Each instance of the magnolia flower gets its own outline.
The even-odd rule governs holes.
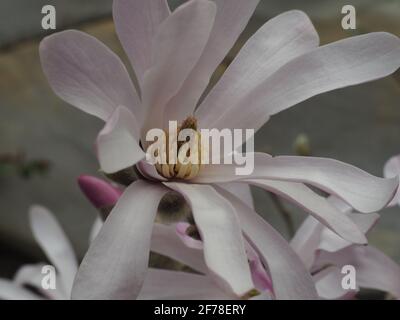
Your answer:
[[[353,298],[356,292],[361,288],[369,288],[391,293],[395,298],[400,298],[400,266],[382,252],[372,246],[362,246],[353,244],[339,237],[312,217],[308,217],[303,223],[292,240],[291,245],[302,259],[305,264],[309,269],[315,280],[318,293],[321,298],[328,299],[338,299]],[[363,215],[357,213],[353,213],[351,208],[336,198],[331,198],[332,202],[339,207],[341,211],[352,219],[364,233],[367,233],[375,224],[379,218],[378,214],[374,213]],[[342,280],[345,275],[341,272],[343,267],[349,265],[354,267],[356,277],[355,282],[356,286],[356,290],[347,290],[342,287]]]
[[[73,283],[74,278],[78,269],[78,265],[76,256],[70,242],[59,224],[50,211],[43,207],[39,206],[32,206],[29,212],[30,224],[35,239],[45,254],[49,261],[55,268],[57,273],[55,289],[44,289],[42,282],[45,275],[42,272],[45,263],[24,265],[17,272],[12,280],[4,279],[0,279],[0,299],[15,300],[24,300],[53,299],[62,300],[69,299]]]
[[[381,78],[393,73],[400,66],[400,40],[388,33],[372,33],[343,40],[320,47],[318,35],[308,17],[300,11],[290,11],[270,20],[250,38],[218,83],[196,109],[214,71],[238,38],[258,4],[259,0],[190,0],[171,13],[166,0],[114,0],[113,12],[117,33],[134,69],[140,90],[139,95],[120,59],[99,41],[84,33],[72,30],[54,34],[44,39],[39,47],[43,69],[54,92],[65,101],[107,122],[97,138],[97,152],[102,172],[112,174],[134,167],[140,174],[140,179],[127,187],[85,256],[77,275],[72,293],[72,298],[134,298],[139,295],[147,269],[153,224],[159,202],[170,189],[182,194],[189,204],[204,246],[205,261],[210,274],[221,287],[239,297],[245,296],[254,288],[245,248],[245,240],[252,244],[269,270],[276,298],[305,299],[318,297],[312,277],[299,259],[269,225],[237,197],[252,184],[276,193],[299,205],[321,222],[345,239],[355,243],[366,243],[366,238],[353,221],[312,190],[309,185],[336,195],[360,212],[374,212],[386,206],[398,186],[398,179],[383,179],[372,176],[350,165],[330,159],[297,157],[272,157],[266,154],[255,153],[255,169],[250,176],[236,176],[237,165],[189,165],[183,168],[172,165],[171,170],[151,165],[145,161],[146,133],[153,128],[165,129],[169,120],[180,121],[181,125],[190,122],[193,129],[258,129],[273,115],[320,93]],[[235,194],[223,194],[224,188],[234,181]]]

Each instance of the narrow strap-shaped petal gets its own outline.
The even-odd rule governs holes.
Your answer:
[[[145,154],[139,144],[137,139],[138,127],[132,113],[126,108],[120,106],[114,111],[104,127],[97,137],[97,151],[101,169],[107,173],[114,173],[134,165],[145,157]]]
[[[322,299],[326,299],[330,300],[337,299],[345,299],[346,296],[353,295],[357,293],[359,289],[357,285],[355,290],[350,289],[348,290],[343,289],[342,285],[341,285],[344,274],[342,274],[340,268],[334,266],[330,266],[315,274],[313,277],[315,281],[318,294]]]
[[[144,136],[149,129],[158,128],[162,128],[162,122],[166,105],[169,99],[173,97],[178,91],[200,57],[208,40],[215,16],[216,12],[216,7],[213,2],[206,0],[192,0],[179,7],[161,24],[156,33],[153,40],[153,49],[152,66],[146,73],[144,77],[142,92],[142,96],[143,104],[147,113],[146,125],[143,130]]]
[[[58,222],[46,208],[39,206],[32,206],[29,213],[31,228],[35,239],[42,249],[51,263],[53,264],[60,276],[66,297],[70,295],[72,284],[78,268],[75,254],[70,242]]]
[[[351,265],[355,267],[356,273],[356,284],[360,287],[365,288],[376,289],[388,292],[395,296],[396,298],[400,298],[400,266],[381,251],[371,246],[352,246],[334,253],[332,253],[321,251],[317,264],[322,265],[330,264],[338,266],[340,269],[345,265]]]
[[[231,107],[235,107],[237,102],[268,78],[281,67],[293,59],[318,47],[319,43],[319,38],[316,31],[307,15],[300,11],[294,10],[282,14],[270,20],[255,33],[245,45],[219,81],[199,107],[196,114],[202,127],[214,128],[219,118],[225,113],[229,113]],[[227,124],[222,124],[225,128]]]
[[[152,230],[155,217],[160,200],[168,190],[160,185],[152,184],[140,180],[131,184],[126,190],[108,217],[99,233],[92,243],[81,264],[73,285],[72,299],[136,299],[142,286],[148,265]]]
[[[217,120],[212,127],[245,128],[252,128],[257,130],[273,115],[321,93],[382,78],[395,72],[400,66],[400,39],[389,33],[377,32],[349,38],[320,47],[289,62],[260,84],[253,90],[236,101],[235,105],[232,107]]]
[[[232,194],[220,188],[217,190],[234,206],[239,217],[240,223],[250,243],[258,251],[263,262],[268,268],[272,281],[274,292],[276,299],[316,299],[318,298],[314,283],[308,271],[303,263],[284,238],[271,226],[249,207]]]
[[[235,299],[234,295],[228,295],[222,290],[208,277],[189,273],[157,269],[149,269],[149,270],[144,282],[143,288],[139,295],[138,299],[151,300],[201,300],[224,299]]]
[[[247,180],[247,182],[267,190],[273,192],[298,205],[312,215],[324,225],[348,241],[361,244],[367,243],[367,240],[364,234],[350,218],[345,214],[341,212],[333,206],[323,197],[319,195],[302,183],[297,183],[281,181],[265,180]]]
[[[284,156],[272,157],[263,153],[254,153],[254,171],[249,175],[245,175],[241,176],[236,174],[237,165],[205,165],[202,169],[197,177],[192,180],[197,183],[217,183],[253,179],[268,179],[308,183],[329,193],[337,196],[348,203],[354,208],[360,212],[369,213],[378,211],[386,206],[393,197],[398,187],[399,182],[398,178],[385,179],[373,176],[362,170],[356,167],[333,159],[312,157]]]
[[[183,195],[191,206],[193,215],[204,245],[204,251],[205,261],[212,274],[214,275],[221,287],[225,288],[229,292],[233,292],[238,296],[243,296],[254,288],[245,250],[241,229],[234,209],[213,187],[206,185],[197,185],[178,183],[166,183],[164,184]]]
[[[152,66],[151,58],[153,53],[152,50],[152,42],[156,32],[163,21],[169,16],[170,12],[168,5],[167,0],[114,0],[113,5],[113,16],[117,34],[129,58],[139,82],[142,83],[145,72]]]
[[[198,271],[206,274],[208,271],[207,267],[205,264],[203,254],[201,250],[195,249],[188,247],[182,242],[180,238],[177,234],[174,226],[167,226],[157,223],[154,225],[151,245],[151,250],[157,253],[167,256],[188,266]]]
[[[251,191],[250,187],[248,184],[238,183],[225,183],[223,184],[218,184],[218,186],[232,193],[237,197],[240,199],[250,207],[254,209],[254,202]]]
[[[184,83],[182,87],[174,98],[170,100],[166,108],[165,121],[169,119],[178,121],[182,121],[189,115],[193,114],[195,108],[200,98],[207,86],[213,73],[232,47],[247,24],[260,0],[214,0],[217,6],[217,12],[212,30],[206,46],[199,60]]]
[[[62,99],[74,106],[105,121],[109,118],[114,109],[121,105],[128,107],[135,115],[140,124],[142,120],[142,112],[139,98],[125,67],[119,58],[102,43],[90,35],[74,30],[68,30],[48,36],[40,43],[40,57],[44,72],[54,92]]]

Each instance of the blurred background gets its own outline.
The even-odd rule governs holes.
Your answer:
[[[97,213],[79,191],[76,179],[82,173],[100,176],[93,146],[96,135],[102,126],[102,122],[68,105],[53,94],[42,73],[38,53],[38,46],[41,39],[48,33],[41,28],[42,7],[48,4],[55,5],[57,12],[57,31],[70,28],[82,30],[98,38],[115,51],[127,63],[126,57],[115,34],[111,13],[112,0],[1,0],[0,5],[0,277],[11,277],[22,263],[45,261],[45,257],[33,240],[29,227],[27,212],[30,204],[41,204],[53,211],[64,228],[80,258],[87,248],[89,231]],[[400,152],[400,71],[396,75],[375,82],[340,90],[313,98],[273,117],[256,135],[256,149],[274,154],[290,154],[303,153],[333,158],[353,164],[375,175],[382,176],[382,168],[387,159]],[[262,0],[255,15],[235,47],[215,74],[214,81],[220,76],[244,41],[269,19],[287,10],[298,9],[305,11],[312,19],[324,44],[358,34],[376,31],[388,31],[400,37],[400,0],[355,0],[347,1],[335,0]],[[370,234],[369,241],[400,263],[400,207],[384,210],[377,226]],[[290,238],[290,231],[282,215],[282,211],[288,212],[297,227],[306,216],[301,210],[286,203],[277,203],[263,191],[253,190],[258,211],[286,237]],[[355,5],[357,12],[357,31],[344,31],[341,26],[341,8],[346,4]],[[169,1],[172,9],[183,1]]]

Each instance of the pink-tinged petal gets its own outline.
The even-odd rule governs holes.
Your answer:
[[[50,211],[43,207],[39,206],[32,206],[29,212],[30,223],[34,238],[44,252],[51,263],[53,264],[60,276],[61,283],[64,290],[65,296],[69,296],[74,278],[76,274],[78,266],[75,254],[71,244],[61,227]]]
[[[241,183],[226,183],[222,184],[218,184],[218,186],[232,193],[250,207],[254,209],[254,202],[250,187],[249,185]]]
[[[169,16],[170,12],[168,5],[167,0],[114,0],[113,5],[113,15],[116,31],[124,49],[127,54],[134,69],[136,76],[141,84],[145,73],[152,65],[151,57],[153,53],[152,50],[152,41],[161,23]]]
[[[142,160],[136,164],[136,168],[137,168],[141,175],[143,175],[146,179],[156,181],[167,181],[167,179],[160,175],[157,171],[154,165],[153,165],[149,163],[145,160]]]
[[[162,122],[166,104],[178,91],[199,59],[203,51],[209,37],[216,13],[216,7],[214,3],[206,0],[192,0],[177,8],[160,26],[157,31],[153,40],[153,51],[152,62],[153,66],[147,71],[144,77],[142,92],[143,104],[148,115],[145,127],[143,131],[144,137],[148,130],[154,128],[162,128]]]
[[[270,20],[252,36],[226,71],[221,79],[197,110],[196,114],[202,127],[213,128],[223,128],[230,127],[223,123],[217,120],[224,115],[230,113],[230,108],[236,106],[237,101],[248,95],[280,68],[288,62],[318,47],[319,43],[319,37],[314,27],[306,14],[300,11],[294,10],[282,14]],[[242,111],[238,117],[243,117]]]
[[[254,288],[252,281],[239,222],[234,209],[229,202],[222,197],[215,189],[207,185],[198,185],[178,183],[166,183],[164,184],[183,195],[191,206],[193,215],[204,245],[204,253],[205,261],[211,273],[216,279],[219,285],[229,292],[233,292],[238,296],[243,296]]]
[[[36,264],[32,265],[24,265],[19,269],[14,277],[14,283],[21,286],[29,286],[37,290],[40,294],[49,299],[54,300],[65,300],[69,299],[69,292],[68,294],[59,286],[56,286],[56,289],[45,290],[42,286],[42,282],[45,275],[42,272],[42,268],[46,265],[42,264]],[[57,285],[57,280],[55,284]]]
[[[240,224],[244,231],[250,244],[258,251],[263,262],[268,267],[269,273],[272,279],[274,294],[277,299],[316,299],[318,298],[314,283],[308,271],[300,259],[287,242],[278,232],[249,207],[232,194],[218,187],[218,191],[234,206],[239,218]]]
[[[148,273],[145,279],[143,287],[138,299],[147,300],[200,300],[231,299],[235,299],[235,295],[229,295],[222,290],[208,277],[189,273],[157,269],[149,269]]]
[[[264,267],[258,254],[251,244],[246,241],[246,250],[250,266],[253,281],[256,287],[260,292],[269,291],[273,292],[272,281],[266,271]]]
[[[356,271],[356,282],[359,287],[381,290],[393,294],[396,298],[400,298],[400,266],[378,249],[370,246],[352,246],[343,250],[333,253],[321,251],[321,252],[318,258],[318,265],[332,264],[337,266],[341,269],[345,265],[351,265],[355,267]]]
[[[81,175],[78,179],[78,183],[81,190],[92,204],[95,207],[99,209],[102,208],[112,206],[116,203],[122,194],[122,190],[103,180],[93,176]]]
[[[72,293],[72,299],[135,299],[138,295],[142,286],[148,265],[152,230],[159,202],[168,190],[160,185],[148,183],[139,179],[128,187],[108,217],[99,233],[92,243],[81,264],[74,282]]]
[[[175,226],[167,226],[160,224],[156,224],[154,225],[151,246],[151,251],[167,256],[188,266],[199,272],[203,273],[207,273],[208,270],[205,264],[203,254],[201,250],[191,248],[186,246],[181,240],[177,234]]]
[[[99,134],[97,138],[97,151],[100,164],[102,170],[107,173],[114,173],[134,165],[141,160],[145,158],[145,154],[141,148],[136,138],[137,134],[137,125],[135,119],[130,111],[124,107],[118,107],[107,122],[105,126]]]
[[[105,121],[109,118],[114,109],[121,105],[129,107],[136,116],[138,121],[142,121],[140,101],[126,69],[120,59],[102,43],[90,35],[74,30],[68,30],[48,36],[40,43],[40,57],[44,72],[54,92],[62,99],[74,106]]]
[[[32,293],[28,290],[22,287],[7,279],[1,279],[0,277],[0,299],[9,300],[42,300],[39,296]]]
[[[176,224],[176,232],[180,239],[185,245],[186,246],[190,248],[195,249],[203,250],[204,247],[202,241],[193,238],[187,234],[187,229],[191,226],[190,224],[185,222],[181,222]]]
[[[290,244],[293,249],[298,255],[304,263],[308,269],[311,269],[315,259],[315,255],[320,243],[321,233],[324,226],[316,219],[312,216],[308,216],[305,220],[301,225],[292,239],[291,238]]]
[[[343,289],[341,285],[344,274],[341,274],[341,270],[335,266],[330,266],[313,276],[316,283],[316,287],[318,292],[318,294],[321,298],[330,300],[337,299],[344,299],[349,295],[353,295],[358,292],[358,287],[355,291],[350,289],[348,290]]]
[[[384,176],[387,178],[398,177],[400,174],[400,154],[389,159],[386,163],[384,167]],[[400,187],[393,199],[388,206],[391,206],[400,205]]]
[[[320,222],[345,239],[353,243],[364,244],[368,242],[365,236],[346,214],[341,212],[330,204],[325,198],[319,195],[305,185],[301,183],[287,182],[283,181],[265,180],[246,180],[250,183],[256,186],[267,190],[279,195],[301,207],[312,215]]]
[[[184,120],[187,116],[193,113],[198,101],[209,83],[211,77],[213,73],[232,47],[247,24],[260,0],[214,0],[217,6],[217,11],[214,24],[212,29],[206,46],[199,60],[185,81],[182,87],[179,91],[169,102],[166,108],[166,117],[165,121],[169,119],[180,121]]]
[[[399,179],[397,178],[385,179],[373,176],[358,168],[348,164],[332,159],[312,157],[286,156],[271,157],[267,154],[261,153],[254,153],[254,171],[249,175],[236,175],[236,165],[205,165],[193,182],[198,183],[212,183],[231,182],[241,180],[245,181],[249,179],[268,179],[307,183],[339,197],[360,212],[369,213],[378,211],[386,206],[392,198],[398,187]]]
[[[333,90],[363,83],[388,76],[397,70],[400,65],[400,42],[399,38],[391,34],[379,32],[367,34],[342,40],[320,47],[289,62],[252,90],[236,100],[234,105],[216,121],[212,127],[245,128],[253,128],[257,130],[273,115],[288,108],[319,94]]]
[[[327,251],[332,252],[338,251],[352,245],[352,243],[341,238],[330,230],[326,228],[322,228],[320,239],[320,243],[318,249]],[[355,223],[360,231],[365,234],[373,227],[379,218],[379,214],[375,213],[368,214],[364,214],[350,213],[352,214],[347,214],[350,219]]]

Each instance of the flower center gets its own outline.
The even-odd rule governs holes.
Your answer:
[[[165,143],[165,149],[166,153],[165,162],[155,164],[155,168],[159,174],[168,179],[172,179],[175,178],[188,180],[197,176],[201,167],[201,136],[197,126],[197,121],[194,117],[190,116],[182,122],[178,128],[176,134],[170,136],[171,132],[165,132],[166,136]],[[170,153],[175,152],[176,156],[170,157]]]

